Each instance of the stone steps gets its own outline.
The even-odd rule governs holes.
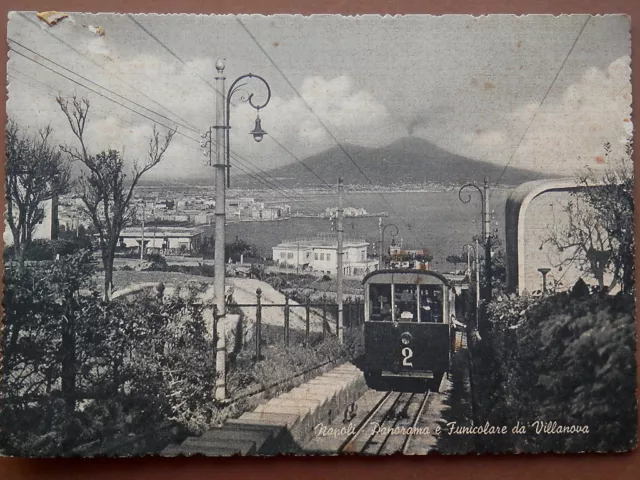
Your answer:
[[[198,437],[190,437],[180,445],[170,445],[160,453],[167,456],[202,454],[209,456],[250,455],[274,455],[280,453],[294,453],[299,451],[299,446],[311,437],[316,426],[321,423],[327,424],[342,415],[347,407],[364,393],[366,386],[362,372],[350,363],[346,363],[264,403],[251,412],[246,412],[238,418],[226,421],[222,427],[213,429]]]

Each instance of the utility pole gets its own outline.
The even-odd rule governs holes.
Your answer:
[[[338,180],[338,199],[337,222],[337,294],[338,314],[337,327],[338,339],[341,344],[343,343],[343,259],[343,180],[341,176]]]
[[[218,74],[216,78],[216,123],[215,127],[216,147],[215,180],[216,201],[215,206],[215,235],[214,258],[214,299],[216,310],[215,321],[216,347],[216,375],[215,398],[220,401],[226,399],[226,340],[225,317],[226,313],[225,304],[225,205],[225,191],[226,183],[225,172],[226,168],[225,161],[225,92],[224,62],[217,60],[216,67]]]
[[[383,234],[382,217],[379,217],[379,223],[378,221],[379,231],[379,239],[378,260],[378,269],[381,270],[382,268],[382,260],[383,238]]]
[[[486,284],[485,301],[490,302],[492,294],[492,265],[491,226],[490,192],[490,186],[489,177],[487,176],[484,180],[484,209],[483,228],[483,240],[485,244],[485,274]]]
[[[480,322],[480,309],[481,305],[480,288],[480,281],[479,258],[479,243],[476,237],[474,250],[475,254],[475,272],[476,294],[476,322],[475,329],[478,330]]]
[[[145,215],[146,203],[143,202],[142,220],[141,227],[141,236],[140,257],[141,264],[144,260],[144,244],[145,240],[144,237],[145,219]]]

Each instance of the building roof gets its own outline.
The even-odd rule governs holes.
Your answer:
[[[206,229],[194,227],[181,227],[159,226],[147,226],[144,230],[145,236],[172,237],[191,237],[199,235],[205,232]],[[123,229],[120,235],[122,237],[141,237],[142,233],[142,229],[139,227],[131,227]]]
[[[296,248],[301,247],[324,248],[337,248],[337,238],[334,236],[318,236],[320,237],[302,238],[290,240],[285,240],[273,248]],[[345,238],[343,241],[343,247],[345,248],[350,247],[367,246],[370,244],[366,240],[360,239],[353,239]]]
[[[338,240],[328,240],[320,238],[318,239],[283,240],[285,241],[272,248],[301,248],[305,247],[312,248],[325,248],[338,249]],[[354,247],[364,247],[370,244],[368,241],[362,240],[353,240],[345,239],[342,244],[343,248]]]

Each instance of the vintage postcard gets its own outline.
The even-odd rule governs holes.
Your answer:
[[[637,441],[634,220],[631,103],[630,18],[623,15],[356,16],[92,14],[50,11],[9,13],[8,36],[2,369],[0,385],[0,455],[22,457],[176,455],[358,455],[577,452],[621,452],[634,449]]]

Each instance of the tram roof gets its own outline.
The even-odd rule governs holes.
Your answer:
[[[419,283],[417,278],[426,276],[429,277],[434,277],[447,286],[451,286],[451,282],[441,273],[429,270],[403,269],[384,269],[382,270],[377,270],[368,274],[363,278],[362,283],[364,284],[368,282],[373,278],[378,276],[389,277],[389,283],[393,283],[392,280],[394,276],[405,276],[414,275],[416,278],[416,283]]]

